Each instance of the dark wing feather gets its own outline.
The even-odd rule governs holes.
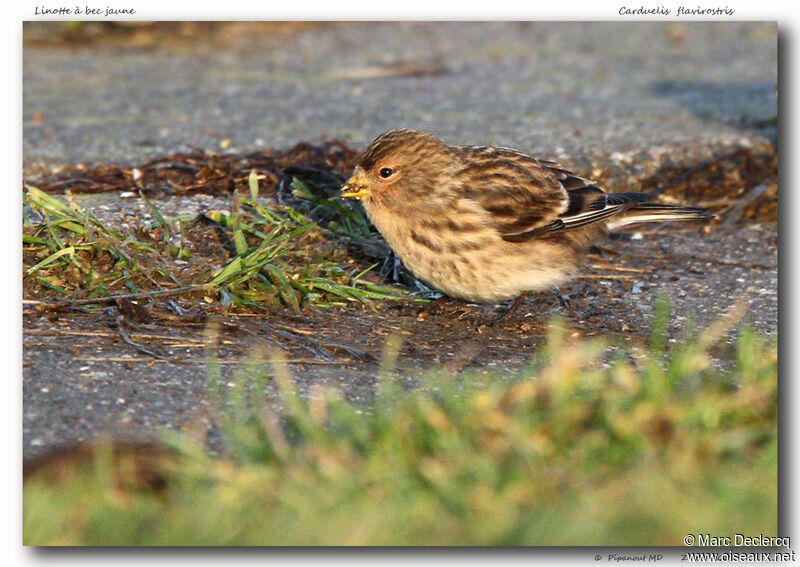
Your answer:
[[[505,241],[522,242],[538,237],[546,237],[582,228],[615,217],[613,224],[618,227],[639,222],[678,220],[701,220],[713,218],[706,209],[646,203],[648,194],[633,192],[608,194],[590,181],[573,174],[555,162],[537,159],[507,148],[471,147],[454,148],[463,158],[463,167],[459,173],[462,189],[461,196],[474,200],[490,214],[493,224]]]
[[[646,193],[630,192],[608,194],[596,187],[591,186],[569,191],[570,204],[566,212],[547,226],[514,237],[514,241],[521,241],[529,238],[548,236],[580,228],[615,217],[611,222],[606,224],[607,228],[618,228],[631,224],[648,222],[706,220],[714,218],[707,209],[645,202],[649,197]]]
[[[504,238],[509,238],[548,226],[569,208],[570,200],[568,192],[559,176],[563,174],[546,166],[536,159],[511,149],[469,146],[453,148],[461,158],[461,168],[456,174],[460,187],[460,197],[473,200],[489,213],[493,225]]]
[[[647,196],[641,193],[630,193],[608,194],[596,186],[589,185],[576,189],[568,191],[570,201],[567,211],[548,225],[524,235],[519,235],[517,241],[530,238],[548,236],[585,227],[621,214],[638,205]]]
[[[519,242],[535,237],[547,236],[577,229],[608,219],[625,211],[647,197],[641,193],[630,193],[608,194],[589,180],[580,177],[561,167],[558,163],[546,160],[534,160],[543,168],[554,176],[568,194],[567,208],[548,224],[521,233],[504,235],[506,241]]]
[[[628,198],[610,203],[606,193],[597,187],[590,181],[575,175],[554,162],[534,158],[511,149],[480,147],[463,147],[456,150],[462,152],[464,167],[460,173],[462,177],[463,196],[475,200],[490,214],[494,224],[504,240],[511,242],[522,242],[535,237],[546,236],[582,227],[605,219],[628,207]]]

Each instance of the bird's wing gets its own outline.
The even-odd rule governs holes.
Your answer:
[[[545,237],[582,228],[602,221],[607,229],[615,229],[632,224],[651,222],[706,220],[715,218],[707,209],[646,202],[650,195],[639,192],[606,193],[589,181],[574,175],[553,162],[541,160],[544,167],[554,173],[559,182],[566,188],[568,196],[568,208],[554,220],[545,226],[536,228],[524,233],[502,236],[506,241],[519,242],[536,237]]]
[[[645,195],[633,193],[609,195],[589,181],[573,174],[554,162],[537,159],[507,148],[467,147],[459,149],[465,156],[463,169],[459,172],[462,188],[462,196],[476,201],[490,216],[492,224],[506,241],[519,242],[581,228],[619,214],[643,199]]]
[[[473,201],[486,213],[490,223],[503,237],[518,235],[548,226],[569,208],[569,197],[566,187],[557,178],[557,172],[551,170],[538,160],[513,150],[502,148],[467,146],[456,148],[462,158],[461,167],[457,174],[459,190],[459,197]]]
[[[607,193],[590,181],[573,174],[555,162],[537,159],[511,149],[482,147],[464,147],[456,149],[465,157],[459,176],[462,198],[470,199],[486,213],[490,223],[507,242],[523,242],[535,238],[544,238],[579,229],[602,221],[609,229],[642,222],[694,220],[707,220],[714,217],[707,209],[645,202],[650,195],[637,192]],[[614,221],[605,223],[614,216]]]

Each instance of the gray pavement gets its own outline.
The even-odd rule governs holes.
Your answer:
[[[454,143],[488,143],[575,157],[595,150],[605,154],[680,145],[741,144],[760,135],[752,126],[777,114],[777,26],[773,23],[718,22],[706,23],[489,23],[338,24],[279,38],[265,37],[233,50],[121,51],[84,48],[26,50],[24,54],[24,162],[136,161],[190,144],[216,150],[223,139],[231,140],[232,148],[283,147],[328,136],[363,146],[384,130],[402,125],[432,130]],[[377,67],[399,63],[412,64],[443,72],[421,77],[390,76],[367,79],[350,79]]]

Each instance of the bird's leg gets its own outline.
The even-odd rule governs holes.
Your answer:
[[[383,263],[379,269],[378,274],[385,279],[389,279],[392,283],[399,283],[400,269],[402,265],[400,260],[393,251],[391,251],[385,258]]]
[[[496,326],[503,325],[514,317],[527,298],[527,294],[523,294],[516,297],[508,308],[502,313],[494,317],[490,322],[490,326]]]
[[[571,311],[570,299],[569,295],[563,293],[559,288],[554,286],[555,287],[550,288],[551,293],[555,294],[559,301],[562,307],[568,311]]]
[[[605,248],[595,244],[591,246],[591,251],[599,255],[606,261],[613,261],[611,255],[619,256],[619,253],[609,248]]]
[[[515,298],[512,303],[506,311],[505,316],[509,316],[514,314],[520,308],[527,298],[527,294],[522,294]]]

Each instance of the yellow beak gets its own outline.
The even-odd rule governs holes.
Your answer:
[[[368,186],[363,177],[359,175],[353,175],[342,188],[341,197],[345,199],[360,199],[369,195]]]
[[[341,197],[345,199],[360,199],[370,194],[368,191],[361,189],[357,190],[345,185],[341,194]]]

